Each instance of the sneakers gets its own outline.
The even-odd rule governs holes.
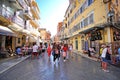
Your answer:
[[[66,60],[63,61],[66,62]]]
[[[109,70],[101,69],[105,72],[109,72]]]

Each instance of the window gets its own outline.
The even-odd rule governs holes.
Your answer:
[[[81,28],[83,28],[84,27],[83,22],[82,20],[81,22],[80,25],[81,23]]]
[[[65,24],[66,29],[67,28],[67,24]]]
[[[77,17],[77,13],[76,12],[74,16],[76,20]]]
[[[20,38],[18,38],[18,44],[20,44]]]
[[[92,24],[94,21],[93,12],[91,15],[90,13],[89,20],[89,24]]]
[[[69,13],[68,16],[69,18]]]
[[[82,7],[81,7],[79,11],[80,11],[81,14],[83,12]]]
[[[88,0],[88,6],[90,6],[93,2],[95,0]]]
[[[84,26],[87,26],[88,24],[88,18],[85,18],[84,21]]]

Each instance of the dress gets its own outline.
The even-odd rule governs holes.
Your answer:
[[[48,46],[47,51],[49,58],[51,54],[51,48],[52,47]]]

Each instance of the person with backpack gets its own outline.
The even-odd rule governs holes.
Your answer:
[[[102,64],[102,70],[106,72],[109,72],[109,70],[107,70],[107,66],[109,61],[110,61],[111,57],[110,56],[111,52],[110,51],[110,46],[108,45],[109,46],[104,46],[101,56]]]

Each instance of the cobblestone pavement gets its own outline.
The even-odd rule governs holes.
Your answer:
[[[20,57],[16,57],[18,56],[11,57],[6,59],[0,60],[0,74],[1,74],[7,70],[11,68],[21,62],[28,58],[30,55],[26,55],[28,56]]]
[[[115,67],[111,65],[108,66],[110,71],[111,72],[107,73],[102,70],[101,71],[100,63],[86,58],[80,56],[76,54],[75,54],[73,58],[69,58],[66,62],[63,62],[62,56],[59,63],[53,64],[52,59],[52,55],[50,59],[49,60],[47,56],[45,52],[45,54],[39,57],[39,59],[33,59],[29,58],[22,62],[11,68],[5,72],[1,74],[0,75],[0,80],[120,80],[120,75],[119,77],[120,71],[120,69]]]

